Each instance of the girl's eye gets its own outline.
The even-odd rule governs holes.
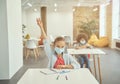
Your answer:
[[[59,46],[55,46],[59,48],[61,47]]]

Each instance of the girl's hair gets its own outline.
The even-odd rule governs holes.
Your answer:
[[[78,43],[82,37],[83,38],[87,41],[88,41],[88,37],[87,34],[83,33],[80,33],[77,37],[76,39]]]
[[[61,36],[57,37],[54,41],[54,44],[59,41],[64,41],[66,40],[62,37]]]

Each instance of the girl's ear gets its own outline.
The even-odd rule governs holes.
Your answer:
[[[55,48],[55,44],[53,44],[53,48]]]

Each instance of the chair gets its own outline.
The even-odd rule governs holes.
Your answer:
[[[100,37],[98,41],[94,42],[94,46],[99,47],[105,47],[109,45],[109,42],[108,37],[104,36],[102,37]]]
[[[30,54],[30,51],[34,51],[33,52],[36,60],[39,55],[36,43],[35,44],[35,40],[31,39],[28,39],[26,42],[25,47],[26,51],[25,49],[26,54],[26,58],[27,60]]]
[[[93,45],[94,47],[94,43],[99,40],[95,34],[92,34],[90,37],[89,41],[88,39],[88,44]]]
[[[67,46],[67,48],[71,46],[71,37],[69,36],[64,36],[65,41]]]

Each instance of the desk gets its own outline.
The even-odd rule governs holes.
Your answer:
[[[59,73],[54,74],[46,75],[42,73],[40,73],[41,70],[44,71],[48,70],[49,73],[49,69],[28,69],[25,73],[17,83],[18,84],[75,84],[73,83],[78,84],[99,84],[98,82],[94,77],[89,70],[85,68],[80,68],[82,69],[70,69],[70,72],[62,74],[58,74]],[[66,80],[65,76],[67,75],[67,79],[69,80]],[[59,79],[56,79],[58,76],[59,75]]]
[[[93,56],[94,64],[95,76],[97,79],[96,68],[96,64],[95,57],[97,54],[98,67],[99,74],[100,84],[102,84],[101,72],[100,67],[100,55],[102,55],[106,53],[101,50],[96,48],[92,48],[94,49],[67,49],[68,53],[71,54],[75,55],[76,54],[92,54]]]

